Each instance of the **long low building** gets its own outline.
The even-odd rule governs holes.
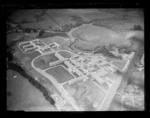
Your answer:
[[[25,53],[30,53],[35,51],[39,48],[38,47],[35,47],[31,48],[25,49]]]

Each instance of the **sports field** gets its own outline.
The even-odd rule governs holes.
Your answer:
[[[71,58],[72,54],[66,51],[60,51],[58,52],[62,57],[67,58]]]
[[[49,68],[49,63],[51,63],[59,60],[55,55],[55,53],[50,53],[52,54],[49,54],[41,56],[35,60],[34,61],[34,65],[37,69],[38,68],[42,70],[46,70],[45,69]]]
[[[63,66],[58,66],[51,68],[45,71],[52,76],[60,83],[62,83],[68,81],[75,78],[74,77],[74,76],[69,73]]]

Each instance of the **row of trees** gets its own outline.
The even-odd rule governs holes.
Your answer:
[[[132,30],[136,30],[140,31],[143,30],[141,26],[142,25],[134,25],[134,27],[130,29]]]

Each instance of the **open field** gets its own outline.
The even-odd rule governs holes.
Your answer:
[[[83,105],[84,109],[87,110],[97,110],[95,109],[96,108],[98,108],[102,101],[103,101],[106,94],[103,90],[96,86],[92,81],[88,80],[84,82],[83,81],[79,81],[74,83],[69,87],[68,86],[68,91],[71,91],[71,94],[73,94],[73,98],[76,100],[79,105]],[[74,92],[70,90],[74,90],[75,88],[75,91]],[[95,104],[95,107],[94,109],[93,107]]]
[[[16,57],[18,61],[22,63],[24,67],[28,70],[32,68],[31,63],[33,59],[40,55],[41,55],[39,51],[35,51],[30,53],[26,53],[26,54],[21,51],[19,47],[16,46],[15,51],[16,49]]]
[[[62,83],[68,81],[75,78],[74,77],[74,76],[69,73],[63,66],[58,66],[51,68],[45,71],[52,76],[60,83]]]
[[[46,100],[45,99],[42,93],[36,88],[25,78],[24,78],[18,74],[17,73],[17,78],[13,78],[13,74],[12,71],[8,71],[7,90],[10,93],[8,97],[7,95],[7,110],[24,110],[31,111],[29,110],[38,111],[43,110],[41,111],[48,110],[50,111],[55,108]],[[40,108],[40,109],[37,108],[41,107]]]
[[[102,102],[103,101],[106,94],[103,90],[98,87],[92,82],[88,82],[86,86],[87,86],[88,90],[88,91],[87,95],[86,95],[88,99],[93,101],[93,103],[98,104],[95,106],[99,107],[99,106]]]
[[[41,56],[34,60],[34,65],[36,68],[40,68],[42,70],[47,69],[49,67],[49,63],[51,63],[59,60],[55,55],[55,53],[50,53],[52,54],[49,54]]]
[[[58,52],[62,57],[67,58],[71,58],[72,54],[66,51],[60,51]]]
[[[25,56],[29,57],[31,61],[36,57],[40,55],[42,55],[37,51],[33,51],[35,52],[25,54]]]
[[[60,45],[65,42],[65,39],[61,37],[57,36],[56,36],[52,38],[51,37],[43,38],[39,38],[40,40],[47,44],[55,42],[59,44]]]
[[[104,45],[106,46],[113,43],[119,45],[123,44],[126,45],[130,45],[129,39],[128,41],[125,37],[126,36],[125,32],[124,34],[122,33],[118,33],[109,29],[108,29],[104,27],[100,27],[92,25],[86,25],[88,26],[83,26],[73,32],[73,34],[77,36],[81,41],[83,44],[83,40],[85,42],[84,44],[88,43],[87,44],[87,46],[90,46],[93,44],[93,47],[89,47],[90,48],[89,49],[97,46],[98,45]],[[76,44],[79,46],[80,46],[80,43]],[[91,45],[89,45],[90,43]],[[85,47],[87,48],[89,48],[87,47]]]
[[[11,41],[15,40],[18,40],[19,38],[17,37],[20,37],[24,34],[22,33],[16,33],[15,32],[7,34],[6,39],[7,37],[7,43],[8,45]]]

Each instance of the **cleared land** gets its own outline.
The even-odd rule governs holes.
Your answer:
[[[74,76],[69,73],[63,66],[56,66],[58,67],[54,67],[48,70],[45,71],[52,76],[60,83],[62,83],[68,81],[75,78],[74,77]]]
[[[51,54],[41,56],[34,61],[34,65],[35,67],[40,69],[43,70],[47,69],[49,67],[49,63],[51,63],[59,60],[55,55],[55,53],[51,53]]]

